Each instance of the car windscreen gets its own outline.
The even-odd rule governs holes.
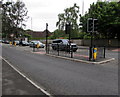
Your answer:
[[[64,40],[63,41],[64,44],[68,44],[70,42],[67,40],[68,39]]]

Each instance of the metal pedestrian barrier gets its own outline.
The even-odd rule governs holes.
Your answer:
[[[98,47],[98,51],[97,58],[105,58],[105,46],[103,47]]]
[[[78,47],[78,49],[75,53],[72,48],[72,46],[70,50],[69,46],[66,46],[64,49],[64,50],[60,48],[60,44],[57,44],[57,48],[56,49],[52,48],[51,44],[48,44],[48,49],[47,50],[49,51],[47,51],[49,54],[59,56],[71,58],[83,60],[89,60],[90,58],[90,52],[93,52],[91,53],[92,55],[91,60],[89,61],[94,61],[98,60],[102,58],[105,58],[105,47],[91,47],[93,48],[89,47],[83,48]]]

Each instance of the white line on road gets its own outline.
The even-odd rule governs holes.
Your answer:
[[[52,95],[45,90],[39,86],[26,76],[22,73],[10,63],[5,59],[2,57],[1,58],[9,65],[17,72],[28,81],[33,85],[40,90],[45,94],[50,97],[54,97]]]

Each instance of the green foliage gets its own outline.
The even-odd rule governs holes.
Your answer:
[[[78,37],[79,27],[78,22],[77,22],[79,19],[79,14],[80,16],[79,11],[79,5],[78,7],[75,3],[73,6],[74,7],[66,8],[64,11],[64,13],[60,13],[58,16],[58,23],[57,21],[56,25],[58,28],[59,29],[63,31],[64,31],[66,23],[70,23],[72,28],[71,33],[71,37]]]
[[[83,16],[82,16],[80,21],[83,23],[83,27],[81,28],[83,32],[86,32],[87,23],[87,19],[90,18],[97,18],[98,20],[98,32],[100,36],[100,37],[111,38],[119,38],[120,24],[120,3],[114,2],[98,2],[95,4],[93,3],[90,7],[89,11]]]
[[[84,39],[90,39],[92,37],[89,35],[84,35]]]
[[[80,39],[84,39],[84,37],[86,34],[86,32],[80,32],[78,35],[78,36]]]
[[[50,39],[56,39],[61,37],[66,38],[68,38],[68,34],[67,36],[63,30],[56,29],[58,30],[55,30],[49,38]]]
[[[13,2],[14,1],[9,1],[2,4],[2,16],[3,14],[2,18],[3,16],[2,21],[2,32],[7,36],[9,36],[12,32],[16,37],[18,36],[18,32],[20,32],[19,29],[23,29],[21,28],[25,26],[25,24],[23,22],[28,18],[27,15],[27,11],[28,13],[26,6],[25,8],[25,4],[21,1]]]

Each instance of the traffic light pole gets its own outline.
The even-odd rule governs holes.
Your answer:
[[[71,26],[69,22],[69,54],[71,51],[71,41],[70,43],[71,37]]]
[[[92,59],[92,52],[93,40],[93,29],[94,31],[93,24],[93,18],[88,18],[87,23],[87,32],[89,32],[91,36],[90,44],[89,51],[89,61],[93,60]]]
[[[48,23],[46,23],[46,55],[48,52]]]
[[[89,57],[89,61],[93,60],[92,59],[92,53],[93,41],[93,30],[91,33],[91,41],[90,50]]]
[[[94,27],[94,18],[93,20],[93,25],[91,35],[91,47],[93,47],[93,39]]]
[[[96,25],[97,19],[92,19],[91,17],[90,19],[87,20],[92,20],[92,26],[91,27],[93,28],[91,29],[92,31],[89,32],[91,33],[91,45],[90,45],[90,55],[89,55],[89,60],[92,60],[93,52],[92,48],[93,48],[93,33],[96,32],[95,26],[98,26]],[[89,28],[88,28],[88,31],[89,31]],[[89,27],[89,26],[88,26]]]
[[[93,52],[92,48],[93,46],[93,33],[96,32],[97,32],[98,19],[88,18],[87,23],[87,32],[89,32],[91,36],[90,50],[89,53],[89,60],[92,60]]]

